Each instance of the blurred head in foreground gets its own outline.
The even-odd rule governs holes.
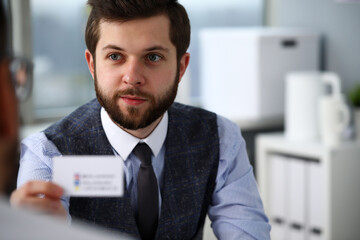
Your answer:
[[[18,167],[18,132],[19,128],[18,113],[18,99],[25,99],[30,91],[31,81],[31,72],[32,68],[30,62],[20,58],[14,58],[11,53],[10,40],[11,27],[9,24],[6,9],[1,0],[0,5],[0,193],[6,193],[8,194],[15,188],[16,174]]]

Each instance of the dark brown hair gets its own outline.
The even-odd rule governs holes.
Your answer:
[[[170,22],[170,40],[175,45],[177,52],[177,57],[178,61],[188,48],[190,41],[190,23],[186,11],[182,5],[177,2],[177,0],[88,0],[88,5],[92,8],[88,20],[85,33],[85,39],[87,47],[94,57],[97,43],[99,39],[99,24],[101,20],[110,21],[120,21],[120,22],[150,17],[163,14],[169,18]]]

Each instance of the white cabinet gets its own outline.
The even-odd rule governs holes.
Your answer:
[[[256,175],[265,210],[270,220],[272,227],[271,235],[273,240],[309,240],[352,240],[360,239],[360,145],[354,142],[346,142],[336,146],[330,147],[314,141],[299,142],[287,140],[283,134],[273,134],[258,134],[256,141]]]
[[[285,74],[291,71],[306,71],[319,69],[320,36],[318,32],[308,29],[284,28],[249,28],[239,27],[237,28],[206,28],[201,30],[199,34],[200,58],[201,65],[200,69],[201,99],[203,107],[236,121],[256,121],[277,119],[284,115],[284,104]]]

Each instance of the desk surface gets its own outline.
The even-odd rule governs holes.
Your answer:
[[[278,128],[283,127],[284,123],[284,119],[283,115],[278,117],[273,117],[257,119],[229,119],[234,122],[240,127],[242,131],[251,130],[265,129]]]

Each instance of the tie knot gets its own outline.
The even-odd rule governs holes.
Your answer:
[[[142,164],[151,165],[151,156],[152,152],[149,146],[145,143],[138,143],[136,147],[135,147],[133,151],[135,155],[139,158]]]

